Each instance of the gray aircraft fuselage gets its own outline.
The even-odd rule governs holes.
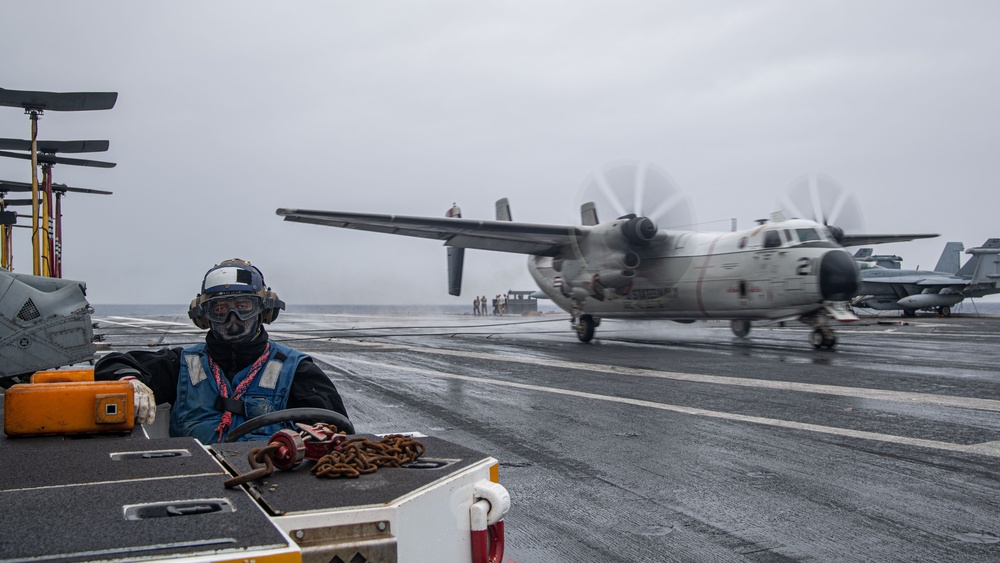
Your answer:
[[[529,270],[539,288],[561,308],[571,311],[575,300],[583,300],[583,311],[596,317],[617,318],[653,318],[678,320],[719,319],[771,320],[807,315],[822,308],[824,301],[844,301],[856,294],[859,285],[857,268],[851,254],[828,239],[821,225],[805,219],[767,223],[745,231],[708,233],[663,230],[645,247],[636,250],[629,264],[621,265],[622,252],[613,246],[620,239],[609,236],[586,236],[573,249],[572,256],[533,256],[528,259]],[[617,221],[591,228],[612,230],[620,227]],[[605,263],[594,263],[594,257],[599,257]]]

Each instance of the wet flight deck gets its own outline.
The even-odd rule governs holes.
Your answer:
[[[872,561],[994,561],[1000,558],[1000,390],[1000,318],[968,316],[867,319],[839,326],[836,351],[812,349],[806,325],[755,327],[746,341],[733,336],[727,323],[603,322],[593,343],[578,343],[563,314],[534,317],[474,317],[470,315],[363,315],[283,313],[270,330],[273,338],[311,354],[336,382],[359,433],[415,430],[488,453],[500,460],[500,481],[511,494],[512,507],[506,518],[506,561]],[[201,335],[184,316],[127,317],[95,315],[108,350],[150,349],[196,343]]]

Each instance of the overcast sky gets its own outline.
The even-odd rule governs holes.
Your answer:
[[[0,87],[19,90],[120,92],[113,111],[43,114],[40,140],[108,139],[110,152],[85,156],[119,163],[113,170],[55,166],[55,182],[115,192],[110,196],[72,194],[64,200],[64,277],[86,281],[91,303],[186,303],[195,295],[205,270],[220,260],[240,256],[258,265],[275,291],[288,303],[459,303],[513,289],[535,289],[521,255],[467,251],[463,297],[447,295],[445,251],[438,242],[283,222],[274,212],[279,206],[441,217],[454,201],[468,218],[493,219],[495,199],[509,197],[517,221],[563,224],[577,222],[579,192],[590,171],[625,157],[651,162],[666,171],[689,198],[703,230],[728,230],[731,217],[743,228],[776,210],[779,197],[800,174],[829,174],[862,203],[868,232],[938,232],[941,238],[876,248],[904,256],[904,267],[932,268],[945,242],[955,240],[971,247],[1000,234],[998,211],[1000,108],[1000,2],[847,1],[643,2],[0,2]],[[0,107],[0,138],[29,138],[29,120],[20,110]],[[15,231],[15,270],[31,273],[29,232]],[[0,159],[0,179],[30,181],[30,166],[23,160]]]

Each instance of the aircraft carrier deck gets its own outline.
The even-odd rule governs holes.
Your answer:
[[[603,322],[593,344],[578,343],[565,315],[530,317],[475,317],[468,315],[364,315],[285,312],[270,329],[273,338],[312,354],[337,383],[358,431],[370,434],[413,429],[460,444],[472,444],[500,460],[500,482],[510,491],[513,506],[507,516],[505,561],[997,561],[1000,557],[1000,376],[997,368],[1000,318],[968,316],[866,319],[839,327],[836,351],[813,350],[805,324],[754,328],[748,340],[735,339],[726,323]],[[131,317],[101,315],[94,317],[111,351],[196,343],[200,336],[184,315]]]

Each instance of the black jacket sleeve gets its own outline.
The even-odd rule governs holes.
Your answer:
[[[164,348],[157,351],[134,351],[123,353],[111,353],[101,358],[95,365],[95,380],[115,380],[131,375],[136,377],[151,389],[158,404],[166,403],[173,404],[176,397],[177,380],[180,369],[182,348]]]
[[[336,387],[327,375],[314,363],[312,359],[307,357],[299,363],[291,386],[287,403],[287,408],[298,408],[302,407],[321,408],[335,411],[348,417],[346,409]]]

